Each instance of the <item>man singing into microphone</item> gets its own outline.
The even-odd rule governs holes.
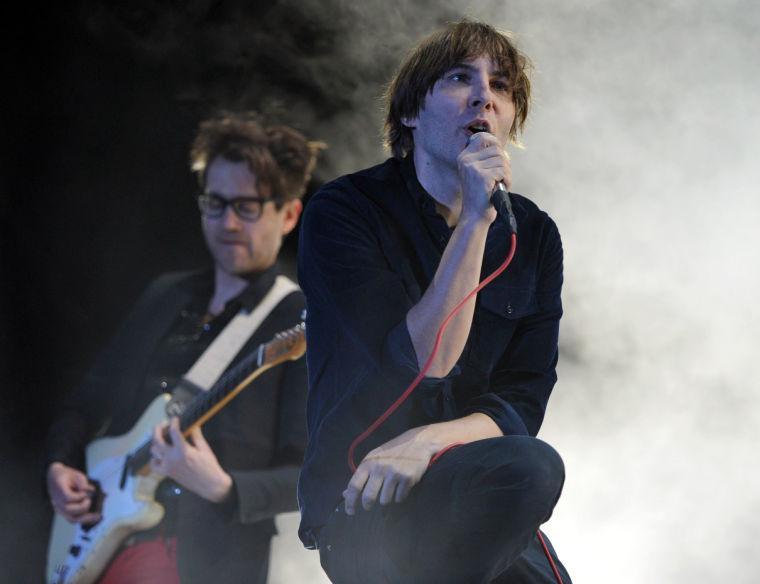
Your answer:
[[[308,306],[309,444],[298,488],[302,515],[300,537],[306,546],[319,549],[322,565],[334,583],[570,583],[569,577],[548,543],[545,556],[537,528],[550,517],[565,479],[562,461],[553,448],[536,438],[556,376],[558,326],[561,314],[562,248],[556,225],[532,201],[511,194],[519,234],[516,255],[508,269],[466,304],[451,321],[423,381],[377,429],[355,447],[356,472],[349,465],[349,445],[395,402],[432,354],[438,328],[457,303],[506,260],[510,247],[510,227],[488,201],[500,182],[509,190],[512,172],[505,147],[524,126],[531,99],[526,60],[507,37],[485,24],[464,21],[446,26],[423,41],[403,62],[388,90],[386,134],[393,157],[381,165],[338,179],[322,188],[307,207],[302,233],[299,275]]]

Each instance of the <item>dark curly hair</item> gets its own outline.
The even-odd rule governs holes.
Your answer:
[[[204,188],[208,165],[219,156],[234,162],[246,162],[257,180],[257,187],[268,196],[284,201],[302,198],[315,165],[318,152],[325,147],[325,143],[309,141],[299,132],[285,125],[262,126],[255,112],[225,112],[201,122],[190,152],[191,168],[197,175],[200,186]]]
[[[407,55],[385,92],[387,115],[385,126],[385,142],[394,157],[401,158],[413,150],[414,141],[411,129],[403,124],[401,120],[417,117],[435,83],[448,71],[464,61],[484,55],[489,56],[507,76],[516,110],[515,119],[509,133],[510,141],[518,144],[517,135],[523,129],[529,110],[531,88],[528,73],[531,66],[529,60],[515,46],[510,38],[487,24],[465,20],[450,24],[428,36]]]

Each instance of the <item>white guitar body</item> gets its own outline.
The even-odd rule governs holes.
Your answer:
[[[102,438],[90,444],[86,451],[87,476],[92,480],[99,481],[104,496],[102,504],[102,520],[86,531],[78,524],[72,524],[57,513],[54,517],[47,562],[46,581],[50,584],[90,584],[100,576],[124,540],[134,532],[148,529],[160,523],[164,513],[163,507],[154,501],[155,490],[164,477],[152,472],[143,475],[123,472],[126,455],[150,438],[155,425],[167,419],[165,408],[170,396],[165,393],[155,399],[130,431],[120,437]]]

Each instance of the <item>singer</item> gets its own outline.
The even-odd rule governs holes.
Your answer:
[[[451,322],[424,380],[390,417],[357,448],[355,473],[346,458],[349,447],[401,394],[431,354],[437,330],[452,308],[508,256],[510,229],[488,201],[500,181],[508,191],[513,177],[506,147],[523,129],[531,101],[527,61],[507,36],[482,23],[461,20],[430,35],[403,61],[387,92],[386,138],[393,156],[383,164],[338,179],[324,186],[307,207],[300,242],[299,277],[307,299],[308,372],[310,388],[307,415],[309,443],[299,483],[300,537],[307,547],[318,548],[323,569],[335,583],[557,583],[536,531],[550,516],[563,488],[564,466],[556,451],[536,437],[556,378],[562,279],[562,246],[555,223],[529,199],[513,194],[511,198],[519,232],[517,251],[511,266],[464,307]],[[571,580],[547,540],[551,556],[565,584]]]

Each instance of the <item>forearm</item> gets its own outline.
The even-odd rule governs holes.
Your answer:
[[[294,465],[275,468],[250,471],[231,471],[235,486],[238,504],[235,513],[236,519],[243,523],[251,523],[274,517],[278,514],[297,510],[296,486],[300,469]]]
[[[485,414],[477,412],[458,419],[433,424],[423,427],[419,435],[420,439],[427,441],[433,444],[436,452],[452,444],[465,444],[479,440],[502,436],[502,432],[492,418]]]
[[[433,280],[419,302],[408,311],[406,318],[407,326],[416,353],[418,365],[421,369],[431,354],[439,327],[454,307],[478,284],[488,228],[488,223],[481,220],[467,220],[463,218],[455,229],[443,255]],[[444,377],[451,371],[462,353],[470,331],[475,305],[475,296],[469,300],[449,323],[438,351],[427,374],[431,377]]]

